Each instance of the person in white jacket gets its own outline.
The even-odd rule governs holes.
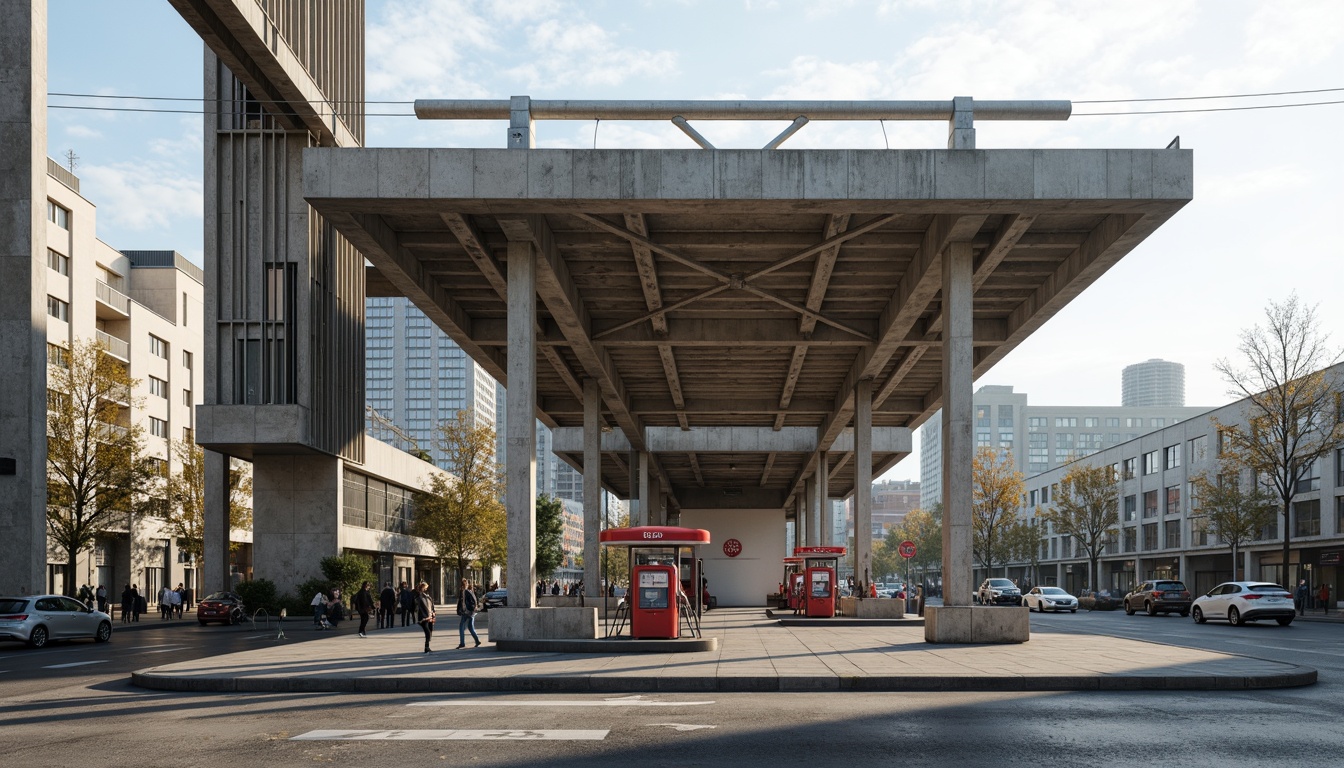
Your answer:
[[[327,598],[323,592],[318,591],[315,595],[310,603],[314,611],[314,623],[318,629],[324,628],[325,611],[327,603]]]

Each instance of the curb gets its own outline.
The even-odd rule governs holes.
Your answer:
[[[475,692],[642,693],[826,692],[835,691],[878,692],[1023,692],[1193,690],[1241,691],[1310,686],[1317,682],[1317,670],[1297,665],[1287,672],[1267,675],[1187,676],[995,676],[878,676],[856,677],[818,676],[710,676],[663,678],[588,675],[475,678],[376,677],[362,678],[296,677],[182,677],[158,674],[151,669],[131,673],[131,683],[142,688],[175,692],[364,693],[471,693]]]
[[[678,653],[713,652],[719,649],[719,637],[655,640],[639,640],[624,637],[609,639],[524,639],[491,641],[498,651],[600,654],[651,653]]]

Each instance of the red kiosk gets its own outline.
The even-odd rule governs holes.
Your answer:
[[[700,590],[695,589],[689,597],[681,587],[681,583],[700,584],[699,562],[694,547],[710,543],[710,534],[707,530],[665,526],[645,526],[641,527],[607,529],[598,534],[601,546],[620,546],[629,550],[631,592],[618,607],[616,625],[608,625],[608,637],[620,634],[628,615],[631,637],[635,639],[673,639],[681,637],[683,619],[692,637],[699,637]],[[690,570],[690,574],[681,574],[682,569]],[[682,556],[689,549],[689,557]]]
[[[787,557],[783,559],[784,567],[783,579],[780,583],[781,592],[780,597],[780,607],[798,611],[803,604],[804,588],[803,557]]]
[[[809,617],[831,618],[835,616],[837,599],[836,567],[840,558],[846,555],[846,547],[795,547],[793,557],[803,559],[804,614]]]

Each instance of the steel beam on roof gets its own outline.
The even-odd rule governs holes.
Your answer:
[[[530,114],[534,120],[598,120],[671,121],[679,117],[685,120],[793,120],[802,115],[812,120],[849,120],[934,121],[951,120],[955,110],[954,100],[899,101],[889,100],[853,101],[758,100],[530,100]],[[1068,120],[1073,105],[1067,100],[987,100],[973,102],[975,118],[981,120]],[[510,119],[511,100],[460,100],[416,99],[414,107],[418,119]]]

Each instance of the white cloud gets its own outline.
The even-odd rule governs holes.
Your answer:
[[[133,231],[168,230],[185,219],[201,220],[204,203],[201,177],[182,173],[175,165],[158,160],[116,162],[104,165],[86,165],[78,171],[86,186],[84,191],[89,198],[95,200],[99,207],[99,228],[122,229]]]
[[[71,124],[64,127],[66,134],[72,137],[79,138],[95,139],[103,136],[102,132],[84,125],[78,124]]]

